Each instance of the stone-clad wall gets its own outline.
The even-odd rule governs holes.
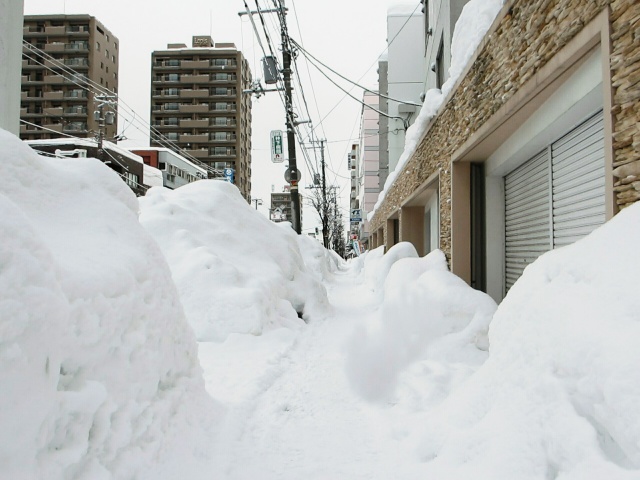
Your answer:
[[[578,33],[605,8],[610,8],[612,52],[611,70],[613,85],[613,126],[614,168],[623,165],[633,173],[618,189],[618,203],[637,200],[640,195],[640,2],[636,0],[508,0],[485,41],[477,58],[431,126],[414,154],[397,178],[371,222],[372,232],[384,226],[386,220],[418,186],[436,171],[440,170],[440,247],[450,259],[451,247],[451,156],[462,144]]]
[[[636,0],[620,1],[611,1],[612,13],[612,36],[613,50],[611,58],[612,84],[614,90],[613,109],[614,123],[613,145],[615,154],[613,168],[617,182],[614,188],[617,198],[617,204],[622,208],[640,199],[640,3]]]

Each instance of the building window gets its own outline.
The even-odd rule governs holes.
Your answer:
[[[436,88],[441,89],[444,82],[444,48],[443,39],[441,38],[436,59]]]
[[[96,42],[96,51],[100,51],[100,43],[98,42]]]
[[[109,56],[109,51],[107,50],[105,50],[105,55],[108,59],[110,55]]]
[[[173,126],[177,126],[178,124],[178,118],[176,117],[170,117],[165,119],[164,124],[165,125]]]
[[[174,141],[179,139],[179,134],[176,132],[171,132],[167,133],[167,138],[170,140]]]
[[[179,104],[177,103],[166,103],[164,106],[164,110],[170,110],[174,111],[179,109]]]

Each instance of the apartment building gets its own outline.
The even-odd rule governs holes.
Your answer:
[[[231,43],[214,43],[210,36],[193,36],[191,49],[184,44],[168,44],[167,49],[152,52],[151,125],[151,146],[166,146],[170,142],[186,152],[188,156],[193,157],[222,173],[226,169],[234,169],[234,182],[244,197],[249,201],[251,186],[251,96],[243,94],[243,90],[248,89],[252,80],[249,66],[242,53]]]
[[[360,131],[360,144],[358,149],[359,155],[356,167],[358,184],[357,202],[361,220],[357,222],[358,238],[367,246],[369,235],[369,223],[366,218],[368,213],[372,211],[378,198],[379,192],[379,146],[380,142],[379,121],[379,93],[365,91],[363,95],[363,107],[361,112]]]
[[[21,122],[20,138],[28,140],[59,138],[65,134],[86,138],[94,136],[98,131],[98,121],[94,117],[94,112],[98,110],[97,92],[118,94],[118,38],[93,16],[84,15],[28,15],[24,16],[20,119],[28,123]],[[116,121],[111,125],[105,125],[104,138],[113,139],[116,134]],[[115,106],[106,107],[115,113]]]
[[[277,223],[287,221],[292,223],[292,208],[291,193],[288,185],[283,187],[283,192],[272,192],[271,197],[270,218],[272,221]],[[303,196],[298,193],[301,206],[303,203]],[[301,211],[301,222],[302,224],[303,211]]]

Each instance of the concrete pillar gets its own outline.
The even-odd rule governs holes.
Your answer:
[[[23,0],[0,0],[0,128],[7,130],[18,136],[20,128],[21,68],[23,29]]]
[[[465,162],[453,162],[452,167],[451,219],[451,271],[465,281],[470,284],[471,280],[471,242],[470,227],[471,223],[470,218],[470,164]]]
[[[395,243],[394,239],[396,236],[394,219],[388,219],[386,222],[386,232],[385,241],[386,251],[393,247]]]
[[[413,244],[419,256],[424,256],[424,206],[419,206],[417,207],[403,207],[400,212],[400,241],[407,241]]]

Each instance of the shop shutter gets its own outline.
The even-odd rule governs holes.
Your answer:
[[[605,222],[605,191],[603,115],[601,111],[556,141],[552,145],[505,176],[505,286],[507,292],[522,273],[525,267],[546,251],[573,243],[587,235]]]
[[[527,265],[531,263],[540,255],[550,249],[551,245],[550,228],[550,174],[548,148],[523,164],[505,177],[505,256],[506,287],[507,291],[520,276]]]
[[[554,248],[570,244],[587,235],[605,221],[605,191],[603,115],[601,111],[552,145],[553,191],[553,244]]]

